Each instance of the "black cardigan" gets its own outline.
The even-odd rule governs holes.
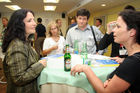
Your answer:
[[[119,53],[120,44],[114,42],[113,33],[109,34],[111,35],[105,34],[104,37],[100,40],[99,45],[99,50],[102,50],[106,48],[112,43],[112,47],[111,56],[112,57],[120,56]]]

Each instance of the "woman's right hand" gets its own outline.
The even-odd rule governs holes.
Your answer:
[[[71,75],[75,76],[77,72],[79,75],[81,72],[85,72],[88,68],[89,70],[90,68],[88,65],[78,64],[72,68],[71,71]]]
[[[117,21],[111,21],[113,22],[109,22],[107,25],[107,32],[105,33],[110,34],[112,33],[114,28],[115,28],[116,24],[115,26],[116,22]]]
[[[47,65],[47,60],[45,59],[39,60],[39,61],[45,68]]]
[[[54,50],[58,49],[58,45],[56,45],[51,48]]]

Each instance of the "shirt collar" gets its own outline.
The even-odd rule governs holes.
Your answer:
[[[90,30],[90,26],[91,25],[87,24],[86,28],[83,30],[86,31]],[[78,25],[76,25],[75,28],[75,30],[80,30],[78,27]]]

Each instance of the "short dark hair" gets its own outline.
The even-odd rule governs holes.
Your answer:
[[[77,11],[77,16],[76,14],[77,18],[79,16],[87,16],[87,18],[88,20],[90,16],[90,12],[86,9],[81,9]]]
[[[37,18],[37,22],[41,23],[42,22],[42,18]]]
[[[98,20],[102,25],[102,20],[100,19],[95,19]]]
[[[124,10],[128,9],[126,10],[131,10],[136,11],[135,7],[132,6],[132,5],[128,5],[124,7]]]
[[[62,20],[60,19],[56,19],[56,23],[59,23],[57,22]]]
[[[121,12],[120,11],[119,16],[121,16],[124,21],[125,22],[127,26],[127,30],[134,29],[136,30],[136,38],[135,36],[136,40],[136,41],[139,45],[140,43],[140,37],[139,39],[140,35],[140,12],[138,11],[129,10],[125,10]]]
[[[28,12],[32,13],[34,16],[34,13],[30,10],[24,9],[20,9],[16,11],[11,15],[11,16],[7,26],[7,29],[4,34],[4,37],[2,46],[3,52],[7,52],[6,51],[11,41],[16,38],[20,39],[22,41],[26,41],[26,39],[25,32],[26,34],[25,29],[25,23],[23,21],[25,17],[26,17]]]

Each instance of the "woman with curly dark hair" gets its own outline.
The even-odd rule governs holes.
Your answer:
[[[12,14],[7,27],[7,31],[5,32],[4,37],[2,48],[4,53],[5,53],[5,57],[3,63],[4,71],[7,81],[8,85],[7,86],[7,93],[38,93],[37,84],[37,78],[40,73],[42,70],[46,65],[46,60],[39,60],[39,56],[37,54],[30,45],[29,38],[30,35],[35,33],[35,30],[36,24],[34,20],[34,13],[30,10],[25,9],[21,9],[16,11]]]

